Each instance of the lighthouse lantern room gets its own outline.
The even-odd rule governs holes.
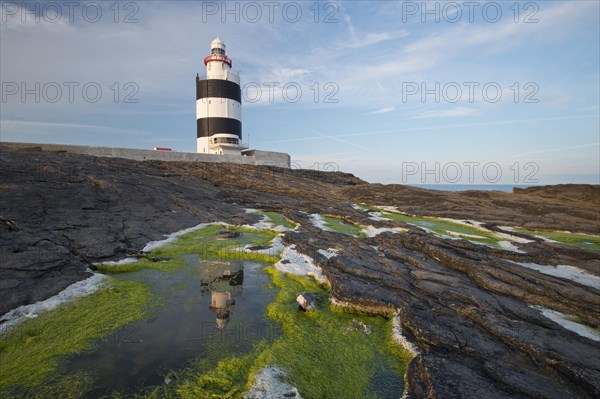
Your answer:
[[[204,63],[206,67],[206,77],[201,78],[197,75],[196,82],[197,148],[197,153],[228,154],[240,155],[242,150],[248,149],[241,144],[242,134],[241,95],[239,75],[231,71],[232,61],[227,56],[225,44],[218,37],[211,42],[210,55],[204,58]]]

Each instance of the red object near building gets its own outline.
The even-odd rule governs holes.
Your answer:
[[[172,149],[171,148],[161,147],[154,147],[154,150],[159,151],[172,151]]]

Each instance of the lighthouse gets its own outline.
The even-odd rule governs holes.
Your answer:
[[[241,155],[241,151],[248,148],[241,144],[242,134],[241,94],[239,75],[231,72],[232,60],[227,56],[225,44],[217,37],[210,44],[210,55],[204,58],[204,63],[206,67],[206,77],[201,78],[197,75],[196,84],[197,152],[201,153]]]

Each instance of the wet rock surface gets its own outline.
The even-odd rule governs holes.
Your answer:
[[[220,221],[235,224],[256,224],[262,216],[246,212],[244,207],[279,211],[302,227],[286,233],[282,241],[314,259],[331,283],[333,298],[374,314],[398,315],[404,335],[419,351],[407,368],[407,397],[456,398],[566,398],[589,398],[600,397],[600,343],[571,332],[542,315],[535,305],[578,317],[590,326],[600,325],[600,287],[587,286],[519,266],[516,262],[575,266],[600,276],[598,252],[537,239],[527,244],[516,244],[521,252],[492,248],[462,240],[441,238],[400,222],[370,220],[368,214],[352,207],[354,203],[394,206],[412,214],[477,220],[493,228],[504,225],[599,233],[600,186],[570,185],[518,189],[514,193],[492,192],[446,192],[391,185],[368,184],[351,175],[242,165],[147,161],[143,162],[69,154],[1,151],[0,220],[1,243],[0,286],[0,314],[18,306],[44,299],[89,275],[86,269],[93,262],[121,259],[139,252],[147,242],[162,239],[166,234],[201,223]],[[407,234],[384,232],[368,239],[321,230],[310,222],[311,213],[341,217],[346,221],[379,227],[407,227]],[[326,257],[318,251],[339,248],[335,256]]]
[[[244,399],[284,399],[288,398],[293,399],[303,399],[297,390],[298,389],[283,381],[286,376],[285,372],[279,368],[270,366],[271,367],[266,367],[257,374],[249,391],[245,394]]]

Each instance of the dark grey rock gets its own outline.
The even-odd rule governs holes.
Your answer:
[[[248,250],[253,251],[258,251],[265,250],[271,248],[271,246],[269,245],[256,245],[258,246],[253,246],[247,247]]]
[[[464,240],[446,240],[398,222],[369,220],[367,213],[351,208],[353,203],[387,204],[413,214],[477,220],[491,227],[510,225],[599,233],[598,216],[600,186],[572,185],[534,187],[509,193],[495,192],[446,192],[396,185],[369,184],[349,174],[271,168],[247,165],[147,161],[143,162],[69,154],[2,151],[0,155],[0,315],[18,306],[49,298],[73,283],[89,276],[87,268],[92,262],[118,260],[139,252],[149,241],[164,239],[164,235],[201,223],[221,221],[233,224],[253,224],[262,216],[245,212],[244,207],[280,211],[302,227],[284,234],[283,242],[318,261],[330,283],[333,297],[370,313],[388,315],[399,313],[405,338],[420,352],[408,365],[406,395],[410,398],[595,398],[600,397],[600,344],[569,331],[546,318],[528,305],[539,305],[578,317],[591,326],[600,326],[600,290],[524,268],[510,261],[555,265],[568,263],[600,276],[598,253],[564,245],[538,241],[520,245],[521,253],[483,247]],[[308,216],[313,213],[336,215],[352,222],[379,227],[408,227],[407,234],[384,233],[367,240],[314,228]],[[327,260],[317,254],[320,248],[344,248],[338,255]]]

